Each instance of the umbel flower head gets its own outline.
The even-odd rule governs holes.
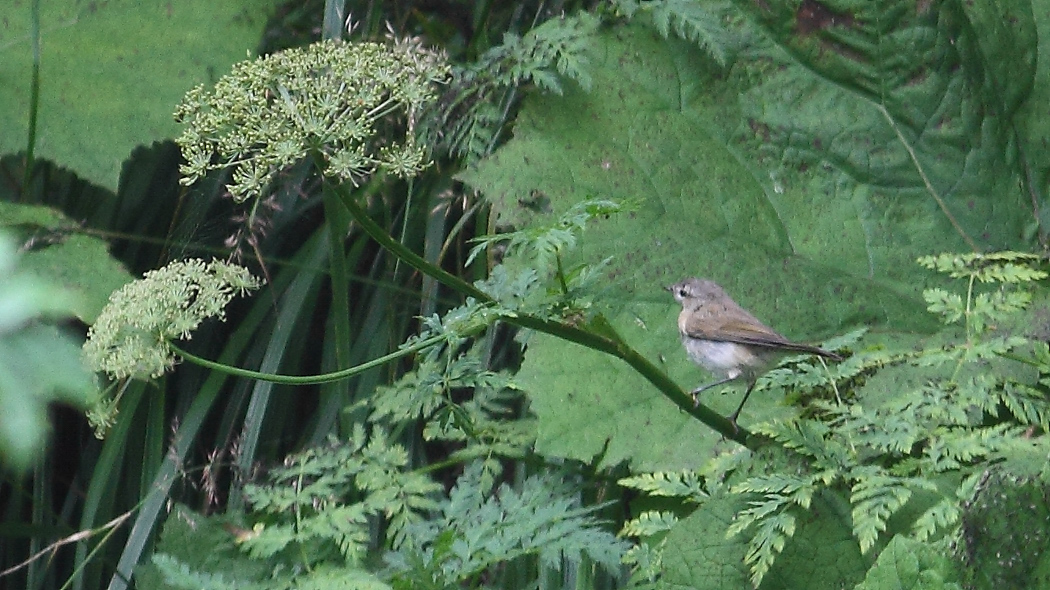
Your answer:
[[[159,377],[174,365],[175,357],[169,342],[174,339],[188,339],[203,320],[210,317],[225,318],[224,309],[234,296],[258,288],[262,283],[242,267],[219,261],[207,263],[198,259],[187,259],[146,273],[142,279],[131,282],[112,294],[108,302],[89,331],[83,350],[85,361],[94,370],[104,372],[116,379],[131,378],[147,379]]]
[[[183,184],[192,184],[210,170],[233,167],[233,182],[227,188],[238,202],[262,194],[277,172],[309,155],[323,156],[328,175],[357,184],[379,169],[403,177],[414,175],[428,165],[425,150],[413,139],[417,114],[436,97],[435,84],[449,78],[449,68],[443,56],[412,42],[385,44],[328,40],[236,64],[230,73],[220,79],[210,94],[201,85],[188,92],[174,116],[186,128],[177,140],[186,162],[181,169]]]

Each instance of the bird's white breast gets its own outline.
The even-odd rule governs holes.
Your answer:
[[[705,340],[682,336],[682,342],[692,360],[702,366],[707,370],[722,378],[737,378],[746,372],[751,373],[750,369],[759,370],[766,365],[767,360],[754,353],[749,347],[739,344],[730,342]]]

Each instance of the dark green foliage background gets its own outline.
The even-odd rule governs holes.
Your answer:
[[[587,198],[612,199],[629,204],[631,211],[591,223],[567,265],[611,260],[588,298],[624,339],[688,390],[707,378],[681,351],[674,324],[678,309],[663,287],[686,276],[712,277],[754,313],[793,339],[816,342],[866,324],[875,330],[860,346],[910,345],[940,330],[921,297],[924,288],[945,283],[913,262],[918,256],[948,251],[1036,248],[1046,238],[1050,83],[1050,2],[742,1],[578,4],[347,2],[363,36],[379,37],[386,25],[446,49],[456,64],[469,64],[512,34],[557,25],[586,8],[605,17],[602,26],[577,26],[573,52],[500,97],[494,134],[477,143],[500,148],[481,160],[438,153],[434,168],[411,183],[387,182],[368,203],[370,214],[408,247],[466,280],[484,277],[487,268],[464,265],[471,238],[498,230],[541,226]],[[168,139],[177,132],[170,113],[188,87],[211,83],[249,50],[305,44],[342,27],[340,18],[321,20],[339,2],[228,2],[44,4],[41,111],[34,166],[23,186],[31,57],[29,10],[23,2],[0,6],[0,80],[0,111],[13,123],[0,134],[3,201],[49,205],[64,211],[0,207],[0,224],[24,240],[56,234],[64,238],[24,256],[25,265],[84,294],[76,316],[88,325],[110,292],[128,277],[185,255],[226,255],[221,242],[236,226],[218,174],[187,190],[177,185],[178,153]],[[407,363],[376,369],[347,382],[298,389],[229,379],[188,365],[154,384],[134,384],[125,392],[120,417],[105,441],[96,441],[77,414],[57,409],[52,452],[28,479],[6,473],[1,488],[0,569],[17,565],[42,546],[131,513],[112,537],[65,545],[48,564],[38,562],[8,578],[15,586],[58,587],[81,565],[74,587],[118,587],[150,554],[164,522],[166,543],[203,545],[198,565],[208,565],[208,546],[233,547],[207,511],[241,509],[241,479],[362,420],[362,403],[413,366]],[[377,358],[420,330],[418,316],[448,310],[462,298],[403,266],[352,226],[340,252],[351,279],[346,301],[336,301],[327,274],[331,266],[318,183],[306,167],[288,169],[275,196],[271,228],[245,262],[270,276],[269,289],[231,309],[228,325],[210,325],[193,337],[193,351],[231,364],[290,374],[317,373]],[[730,442],[682,411],[620,360],[548,335],[493,332],[486,355],[491,367],[514,369],[538,428],[534,460],[589,464],[581,497],[613,501],[611,521],[636,509],[608,480],[608,473],[697,468]],[[898,535],[864,556],[852,535],[848,508],[831,493],[819,498],[761,588],[952,588],[948,557]],[[724,537],[739,504],[722,497],[687,515],[667,534],[662,583],[675,588],[747,588],[746,539]],[[414,427],[396,434],[415,468],[446,460],[454,448],[425,443]],[[800,409],[774,396],[756,395],[741,424],[797,417]],[[1046,556],[1024,554],[1037,561],[1030,571],[985,570],[975,587],[1041,578]],[[1046,487],[1037,470],[1023,478],[1001,477],[1023,499],[1041,499]],[[993,539],[1012,527],[975,507],[966,526]],[[710,393],[703,401],[724,414],[738,402],[735,390]],[[916,378],[892,374],[871,380],[868,391]],[[341,342],[333,325],[346,321],[351,339]],[[968,547],[976,562],[988,553],[986,544]],[[436,474],[449,485],[456,473]]]
[[[170,115],[184,93],[197,84],[211,81],[257,46],[264,27],[278,3],[273,0],[240,0],[215,4],[206,1],[168,2],[160,0],[87,2],[67,0],[41,3],[40,23],[42,84],[37,149],[40,156],[73,169],[85,180],[115,191],[123,163],[135,147],[172,137],[178,131]],[[8,121],[0,138],[0,154],[25,151],[30,109],[30,86],[33,58],[30,2],[5,2],[0,9],[0,78],[7,81],[0,90],[0,108]]]
[[[687,386],[700,378],[678,348],[675,325],[676,309],[662,288],[686,276],[704,276],[722,283],[736,299],[795,339],[814,340],[861,323],[901,332],[926,332],[936,328],[919,295],[930,276],[912,261],[922,253],[968,247],[935,202],[943,199],[971,238],[991,248],[1020,248],[1024,223],[1034,222],[1017,179],[1023,163],[1005,166],[1001,159],[1014,145],[1006,138],[977,144],[967,152],[945,152],[941,144],[984,133],[989,119],[929,140],[921,133],[928,122],[878,117],[871,97],[819,77],[808,62],[773,66],[777,52],[767,48],[756,67],[740,62],[727,72],[696,46],[659,37],[650,27],[636,26],[604,31],[590,39],[591,90],[571,86],[563,96],[533,96],[525,103],[510,143],[461,177],[493,199],[504,223],[539,222],[524,204],[536,193],[549,196],[552,216],[588,196],[638,203],[636,211],[594,224],[572,261],[593,261],[612,256],[602,308],[622,335],[652,358],[665,359],[670,373]],[[623,363],[550,337],[532,337],[521,373],[541,420],[541,450],[587,461],[600,452],[605,465],[627,460],[640,469],[696,467],[719,437],[671,407]],[[940,99],[961,109],[977,94],[1017,79],[989,80],[987,88],[954,88]],[[879,147],[861,178],[837,151],[859,156],[862,142]],[[754,420],[785,413],[778,400],[760,399],[750,408]],[[888,96],[884,103],[907,101],[910,86]],[[832,148],[800,154],[794,143]],[[909,58],[920,65],[927,56],[915,47]],[[922,175],[936,181],[933,192],[923,190]],[[713,406],[728,412],[734,402],[715,400]],[[894,129],[915,138],[914,143],[897,140]],[[912,27],[938,27],[933,16]],[[909,149],[917,153],[920,166],[908,162]],[[838,147],[839,137],[852,138],[849,145]],[[940,64],[943,54],[927,58]],[[970,182],[967,173],[986,184]]]

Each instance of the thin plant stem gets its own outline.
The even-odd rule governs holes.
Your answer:
[[[914,148],[901,131],[897,123],[884,105],[880,104],[875,106],[884,117],[897,136],[902,145],[906,150],[928,193],[932,198],[953,227],[960,236],[974,252],[981,252],[981,249],[971,236],[967,233],[951,211],[944,200],[935,188],[927,175],[923,166],[919,160]]]
[[[444,341],[446,336],[436,335],[417,341],[411,345],[364,363],[348,368],[333,372],[315,375],[300,376],[284,375],[254,371],[231,366],[199,357],[188,352],[171,343],[171,346],[176,354],[188,361],[206,368],[218,371],[231,376],[288,385],[305,385],[326,383],[346,379],[373,368],[378,367],[390,362],[419,352]]]

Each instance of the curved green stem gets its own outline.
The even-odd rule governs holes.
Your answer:
[[[333,185],[332,189],[341,199],[343,204],[354,219],[362,228],[371,237],[384,248],[390,251],[410,266],[461,292],[482,302],[494,302],[493,298],[473,285],[446,271],[429,263],[419,255],[412,251],[389,235],[384,228],[375,222],[342,185]]]
[[[400,358],[410,355],[445,341],[445,336],[437,335],[420,340],[411,345],[359,365],[330,373],[302,376],[283,375],[260,372],[234,367],[199,357],[183,350],[174,344],[170,344],[175,353],[186,360],[198,365],[233,376],[289,385],[301,385],[325,383],[345,379]]]
[[[736,426],[726,418],[702,404],[695,404],[691,396],[675,383],[662,371],[621,339],[608,324],[596,326],[597,331],[589,331],[569,324],[523,314],[501,318],[512,325],[545,333],[620,358],[639,373],[681,409],[717,431],[726,438],[752,448],[760,442],[746,430]],[[374,221],[343,185],[333,185],[332,189],[341,199],[344,205],[361,228],[383,247],[417,270],[468,296],[482,302],[495,303],[493,298],[473,285],[454,275],[429,263],[423,258],[390,236],[388,232]]]

